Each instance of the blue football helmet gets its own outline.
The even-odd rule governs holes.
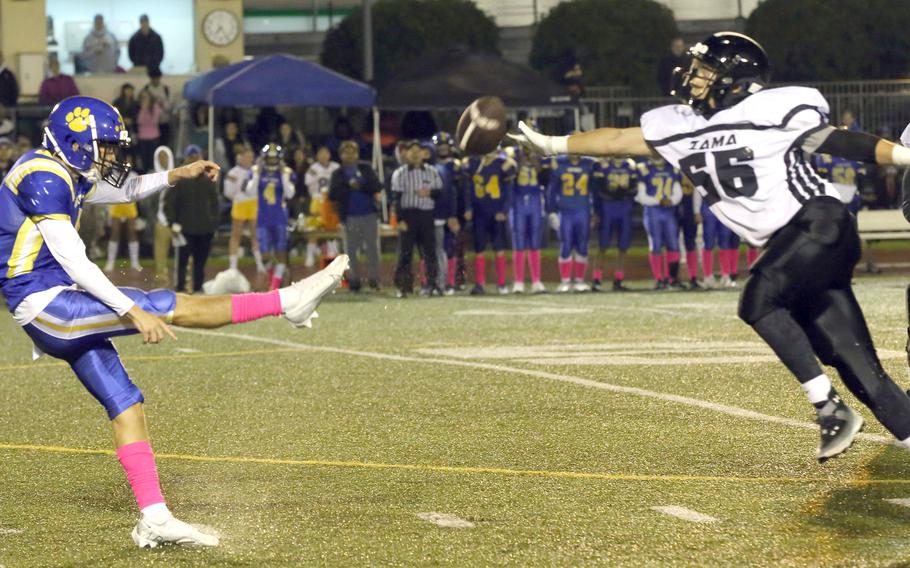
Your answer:
[[[284,157],[284,151],[282,147],[275,143],[268,143],[260,150],[260,156],[264,164],[265,169],[269,171],[276,171],[281,168]]]
[[[97,98],[85,96],[73,96],[65,99],[56,105],[50,113],[44,132],[43,146],[88,180],[95,182],[102,180],[116,187],[120,187],[126,179],[131,168],[130,164],[125,160],[124,151],[130,146],[131,140],[118,110],[111,105]]]
[[[435,146],[435,153],[438,158],[445,159],[451,157],[456,147],[456,143],[454,138],[450,133],[443,131],[435,133],[432,137],[432,142]]]

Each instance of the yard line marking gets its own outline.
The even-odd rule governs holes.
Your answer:
[[[194,462],[329,467],[374,470],[390,470],[464,474],[485,474],[505,476],[549,478],[554,479],[584,479],[623,482],[652,481],[675,482],[764,483],[826,483],[864,486],[873,485],[910,485],[910,478],[860,479],[840,479],[832,477],[803,477],[767,476],[755,477],[655,474],[635,474],[562,470],[539,470],[473,466],[453,466],[437,464],[406,464],[329,460],[308,460],[243,456],[204,456],[189,454],[155,453],[156,459]],[[115,450],[22,444],[0,444],[0,450],[19,450],[63,454],[106,456],[116,456]]]
[[[475,524],[474,523],[450,514],[434,512],[430,512],[426,513],[416,513],[418,518],[432,523],[444,528],[474,528]]]
[[[186,329],[185,331],[199,334],[240,340],[266,343],[288,347],[296,347],[301,350],[329,352],[352,356],[394,361],[446,365],[516,374],[562,382],[613,392],[677,403],[742,418],[804,429],[817,430],[817,425],[813,423],[764,414],[738,407],[677,395],[597,381],[575,376],[487,363],[436,358],[418,357],[355,350],[324,346],[316,346],[269,338],[204,330]],[[860,433],[857,438],[884,444],[899,444],[895,439],[881,435]]]
[[[560,308],[552,307],[540,307],[536,308],[524,308],[509,310],[475,309],[451,312],[454,316],[504,316],[508,317],[554,315],[561,316],[583,314],[591,313],[592,310],[583,308],[572,308],[564,307]]]
[[[0,528],[0,535],[14,535],[21,534],[25,531],[23,529],[9,528]]]
[[[666,304],[667,308],[639,306],[620,306],[609,304],[594,304],[584,306],[590,310],[599,310],[622,311],[655,313],[660,315],[674,317],[691,316],[685,309],[676,309],[676,304]],[[476,303],[500,303],[514,306],[519,305],[542,308],[564,308],[579,305],[574,304],[551,302],[544,302],[525,300],[511,300],[495,298],[487,298],[483,299],[462,297],[455,297],[456,300],[469,301]],[[724,306],[718,306],[718,309],[700,315],[708,315],[721,319],[728,319],[739,320],[738,316],[728,314],[724,312]]]
[[[200,353],[201,351],[197,349],[187,348],[183,348],[179,347],[175,349],[175,350],[180,353]]]
[[[263,349],[242,351],[220,352],[209,352],[187,353],[176,355],[150,355],[122,356],[121,358],[124,362],[143,361],[176,360],[197,359],[231,357],[253,355],[266,355],[299,351],[299,348],[284,348],[282,349]],[[0,371],[21,370],[28,370],[37,368],[56,367],[68,368],[68,364],[61,362],[49,362],[45,363],[31,363],[25,364],[0,366]]]
[[[885,498],[884,501],[900,506],[906,507],[910,507],[910,498]]]
[[[717,522],[719,519],[684,507],[671,505],[669,506],[655,506],[651,507],[652,510],[688,521],[698,523],[710,523]]]

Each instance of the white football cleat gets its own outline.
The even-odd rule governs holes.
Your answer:
[[[713,289],[717,287],[717,280],[713,274],[705,277],[703,281],[702,286],[707,289]]]
[[[572,286],[570,282],[561,282],[557,288],[556,291],[558,293],[567,293],[571,291]]]
[[[312,327],[311,319],[317,316],[315,311],[322,298],[340,285],[344,274],[349,265],[349,257],[345,253],[336,257],[326,268],[306,278],[291,285],[299,294],[298,301],[284,311],[284,316],[294,327]]]
[[[154,548],[163,544],[169,544],[217,547],[220,541],[217,536],[206,534],[189,524],[179,520],[170,515],[163,522],[155,523],[143,515],[132,531],[131,535],[135,544],[142,548]]]
[[[515,294],[523,294],[525,291],[525,287],[524,282],[519,282],[515,281],[512,288],[512,293]]]
[[[577,292],[587,292],[591,290],[590,285],[585,282],[576,282],[573,287],[574,291]]]
[[[531,288],[532,294],[538,294],[545,293],[546,289],[545,285],[541,282],[533,282]]]

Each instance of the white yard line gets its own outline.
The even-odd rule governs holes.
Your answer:
[[[174,350],[178,352],[179,353],[199,353],[200,351],[201,350],[189,348],[181,348],[179,347]]]
[[[472,522],[450,514],[434,512],[429,512],[427,513],[419,513],[416,515],[419,519],[430,522],[444,528],[474,528],[476,525]]]
[[[633,312],[640,313],[644,312],[657,314],[670,317],[691,317],[691,313],[685,309],[677,309],[676,304],[668,304],[666,308],[639,306],[621,306],[597,304],[582,306],[590,310],[604,310]],[[491,303],[507,304],[514,307],[518,305],[522,306],[542,308],[568,309],[579,306],[575,304],[568,304],[542,301],[518,300],[499,298],[487,298],[453,297],[457,300],[468,301],[476,304]],[[728,319],[739,320],[738,316],[732,315],[725,310],[723,306],[719,306],[712,311],[706,310],[699,316],[709,316],[721,319]]]
[[[884,499],[884,501],[900,506],[906,507],[910,508],[910,498],[890,498],[888,499]]]
[[[21,534],[25,531],[23,529],[9,528],[0,528],[0,535],[14,535]]]
[[[331,352],[345,355],[393,361],[445,365],[517,374],[556,381],[613,392],[660,400],[708,410],[741,418],[803,429],[816,430],[818,426],[813,423],[764,414],[746,409],[683,396],[657,392],[644,389],[596,381],[575,376],[487,363],[423,357],[416,357],[322,346],[316,346],[281,340],[248,335],[196,329],[183,328],[179,331],[224,338],[296,348],[305,351]],[[893,438],[880,435],[859,433],[857,438],[884,444],[897,444]]]
[[[671,505],[669,506],[655,506],[651,507],[652,510],[690,522],[701,523],[709,523],[718,522],[717,518],[680,506]]]

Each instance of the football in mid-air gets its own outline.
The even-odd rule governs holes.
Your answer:
[[[469,155],[483,155],[495,150],[506,133],[507,128],[504,102],[497,96],[486,96],[477,99],[470,104],[463,113],[458,123],[456,134],[456,140],[462,151]]]

